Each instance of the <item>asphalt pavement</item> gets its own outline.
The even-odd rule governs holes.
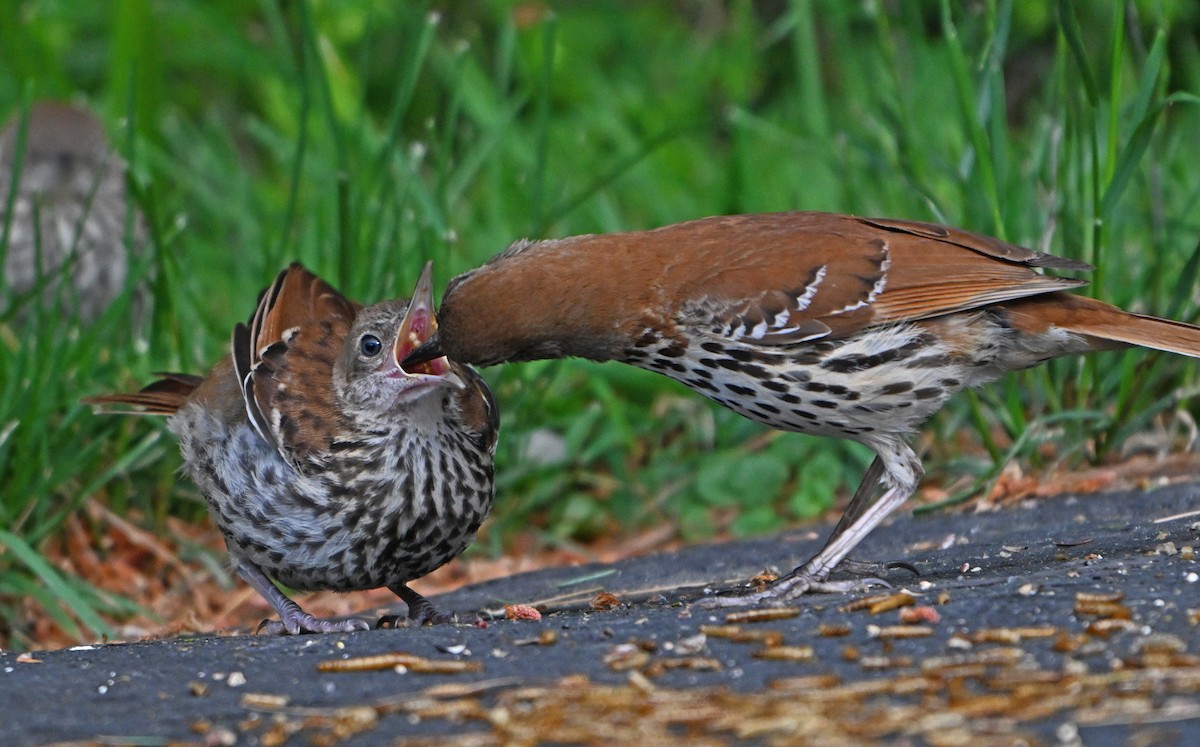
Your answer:
[[[459,610],[463,625],[288,638],[197,636],[0,656],[0,745],[42,745],[55,743],[265,745],[505,744],[886,744],[1200,745],[1200,568],[1192,550],[1200,547],[1200,482],[1140,492],[1056,497],[989,512],[900,517],[871,536],[862,550],[877,560],[906,560],[919,568],[920,577],[894,573],[892,588],[845,595],[812,595],[781,610],[713,610],[694,604],[715,589],[741,585],[770,565],[786,569],[815,550],[828,527],[796,529],[763,539],[692,547],[622,562],[559,568],[479,584],[434,599],[440,609]]]

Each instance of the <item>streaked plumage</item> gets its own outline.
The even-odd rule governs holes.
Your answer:
[[[304,613],[272,584],[268,576],[294,589],[346,591],[388,587],[408,603],[411,618],[421,622],[447,619],[407,585],[465,550],[489,510],[493,495],[493,456],[499,416],[488,387],[472,369],[441,357],[404,370],[397,362],[435,329],[428,265],[410,301],[387,301],[362,308],[295,263],[262,294],[251,321],[234,329],[231,353],[205,378],[172,374],[134,394],[96,397],[93,403],[133,405],[148,413],[170,415],[169,428],[179,437],[186,470],[205,495],[213,519],[223,533],[238,572],[280,611],[282,623],[271,624],[273,632],[339,632],[365,627],[361,621],[328,621]]]
[[[1129,313],[1098,301],[1064,292],[1085,281],[1044,275],[1041,269],[1088,270],[1090,266],[964,231],[926,223],[817,213],[781,213],[707,218],[643,232],[516,243],[483,266],[451,280],[439,309],[439,332],[406,360],[411,363],[442,354],[475,365],[570,356],[619,361],[667,375],[741,414],[775,428],[854,439],[872,448],[877,456],[828,544],[818,555],[762,594],[737,600],[777,600],[814,588],[839,589],[825,577],[873,528],[914,492],[923,470],[907,439],[953,393],[1057,356],[1135,345],[1200,357],[1200,328]],[[883,496],[872,501],[877,483],[882,483]]]

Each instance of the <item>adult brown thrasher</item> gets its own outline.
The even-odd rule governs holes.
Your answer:
[[[417,623],[449,620],[406,583],[429,573],[464,551],[490,509],[493,496],[493,458],[499,414],[486,383],[470,368],[442,357],[402,368],[398,362],[437,328],[432,311],[431,267],[427,264],[410,301],[387,301],[363,308],[296,263],[262,293],[251,320],[234,328],[231,351],[205,378],[171,373],[137,393],[100,396],[84,400],[95,404],[134,406],[144,413],[170,415],[169,428],[179,437],[186,470],[206,497],[210,514],[223,534],[237,572],[278,610],[280,621],[264,625],[271,633],[342,632],[367,628],[365,621],[318,619],[287,598],[270,578],[296,589],[349,591],[388,587],[409,605],[409,618]]]
[[[867,445],[877,454],[824,549],[763,592],[732,598],[730,604],[786,600],[810,590],[846,590],[851,582],[829,583],[826,577],[871,530],[912,495],[924,470],[907,440],[953,393],[1057,356],[1137,345],[1200,358],[1200,327],[1126,312],[1099,301],[1063,292],[1085,281],[1042,275],[1037,269],[1086,270],[1091,266],[956,229],[926,223],[809,212],[707,218],[642,232],[517,242],[484,265],[451,280],[438,311],[439,331],[401,363],[407,365],[443,355],[475,365],[574,356],[600,361],[615,360],[662,373],[749,418],[778,429],[847,438]]]

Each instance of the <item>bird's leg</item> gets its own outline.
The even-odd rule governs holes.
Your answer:
[[[697,602],[700,606],[712,607],[743,606],[758,604],[780,604],[810,592],[842,593],[855,590],[872,581],[887,584],[877,579],[861,579],[831,582],[826,580],[830,572],[875,528],[915,492],[922,470],[919,461],[909,447],[901,441],[883,443],[841,519],[823,548],[810,560],[779,579],[762,591],[737,595],[708,597]],[[882,476],[890,485],[877,501],[870,502],[869,497],[876,483]]]
[[[441,613],[423,596],[409,587],[405,584],[397,584],[387,587],[394,593],[402,599],[408,607],[409,612],[407,617],[410,625],[421,626],[428,624],[440,624],[457,622],[454,614]],[[377,627],[395,627],[400,618],[397,614],[381,617]]]
[[[884,461],[877,455],[869,465],[854,494],[827,541],[827,545],[831,543],[857,521],[872,504],[872,497],[885,473]],[[894,569],[905,569],[914,575],[920,575],[916,568],[909,563],[902,561],[890,561],[885,563],[870,561],[861,561],[846,557],[835,566],[837,570],[860,577],[860,581],[865,583],[876,582],[883,583],[880,578],[887,575],[888,571]]]
[[[256,566],[247,560],[239,559],[236,568],[238,574],[275,608],[280,617],[279,621],[264,620],[258,627],[259,634],[276,635],[311,633],[343,633],[369,629],[369,625],[361,619],[338,620],[318,618],[304,611],[297,603],[290,599]]]

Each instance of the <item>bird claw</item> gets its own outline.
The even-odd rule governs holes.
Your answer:
[[[884,562],[862,561],[849,558],[845,558],[835,567],[836,571],[844,572],[854,576],[867,577],[863,580],[877,581],[888,576],[890,570],[904,570],[915,576],[920,576],[918,569],[912,564],[905,561],[892,561]]]
[[[718,608],[756,606],[761,607],[778,607],[795,600],[807,594],[825,593],[836,594],[854,593],[867,591],[872,586],[891,588],[891,584],[878,577],[871,577],[834,581],[815,578],[798,570],[783,576],[761,591],[743,591],[727,595],[706,597],[696,601],[694,605],[701,608]]]
[[[301,613],[294,615],[285,615],[281,621],[273,620],[263,620],[256,630],[256,634],[269,636],[296,635],[308,633],[346,633],[369,630],[370,626],[366,621],[355,618],[340,620],[319,618],[307,613]]]
[[[431,614],[411,615],[406,616],[400,615],[386,615],[379,618],[376,625],[376,629],[392,629],[400,627],[420,627],[428,625],[455,624],[459,621],[455,613],[441,613],[431,607]]]

